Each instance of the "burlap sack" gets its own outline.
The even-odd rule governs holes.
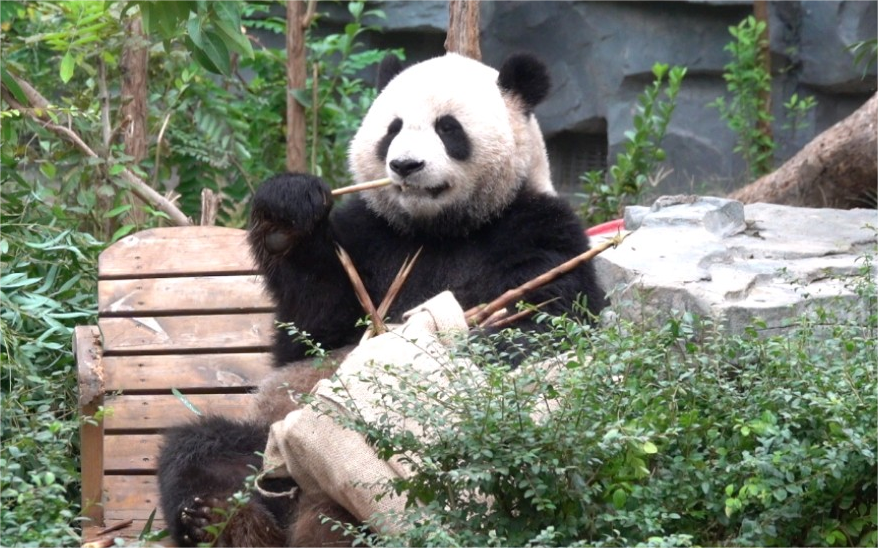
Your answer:
[[[330,417],[310,406],[290,413],[272,426],[265,454],[265,473],[273,476],[289,475],[305,493],[324,493],[343,506],[353,515],[364,522],[378,513],[402,513],[405,502],[402,498],[389,496],[376,500],[381,485],[386,485],[387,480],[408,475],[410,471],[398,460],[385,461],[379,458],[361,435],[339,425]],[[365,341],[350,353],[338,369],[334,378],[320,381],[312,391],[319,404],[333,406],[338,413],[350,413],[350,401],[356,402],[356,412],[368,421],[388,413],[387,406],[380,405],[381,394],[374,393],[374,384],[360,379],[375,376],[382,378],[381,386],[393,386],[394,380],[385,373],[385,366],[413,368],[430,382],[442,382],[438,372],[442,365],[448,363],[448,345],[453,337],[467,329],[463,311],[450,292],[444,292],[406,314],[405,323],[389,332]],[[399,523],[372,524],[390,533],[398,531]],[[415,435],[420,435],[415,426],[402,424],[411,429]],[[479,374],[473,367],[472,374]]]

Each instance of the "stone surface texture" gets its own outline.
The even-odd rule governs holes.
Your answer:
[[[497,67],[510,53],[530,50],[548,63],[554,84],[550,98],[535,111],[548,139],[566,139],[571,134],[607,134],[610,164],[626,142],[624,133],[632,128],[635,99],[652,80],[651,68],[655,62],[686,66],[688,72],[664,145],[668,153],[667,167],[673,169],[656,193],[702,192],[705,187],[727,191],[746,181],[745,166],[734,151],[735,135],[708,104],[727,92],[722,73],[731,56],[722,48],[732,39],[727,29],[754,12],[752,1],[631,2],[613,1],[486,1],[481,2],[481,49],[485,62]],[[779,143],[778,162],[790,157],[813,137],[858,108],[876,89],[876,68],[856,67],[847,46],[878,35],[878,12],[874,1],[837,0],[769,2],[773,82],[774,134]],[[446,1],[398,1],[375,3],[387,16],[366,21],[384,30],[362,36],[370,47],[404,47],[411,62],[442,54],[449,9]],[[819,103],[797,131],[783,128],[788,123],[782,104],[794,93],[815,96]],[[342,26],[349,16],[344,6],[321,2],[320,11],[330,14],[320,24]],[[574,192],[580,186],[574,174],[555,179],[556,187]],[[552,159],[556,175],[570,171],[559,168],[576,152],[564,151]]]
[[[784,329],[792,318],[800,316],[808,307],[823,306],[837,308],[838,299],[858,299],[849,286],[850,278],[863,267],[863,255],[876,253],[878,217],[875,210],[842,210],[799,208],[766,204],[743,205],[735,201],[711,197],[673,196],[659,199],[652,207],[633,207],[626,211],[626,229],[636,229],[618,248],[607,251],[595,258],[595,265],[604,287],[611,292],[613,302],[626,303],[620,310],[631,319],[654,318],[663,319],[673,312],[691,312],[714,318],[734,332],[740,332],[755,318],[763,319],[767,331]]]

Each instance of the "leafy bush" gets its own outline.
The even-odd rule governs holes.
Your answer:
[[[764,128],[773,120],[767,104],[771,89],[771,75],[765,68],[766,43],[764,37],[766,23],[750,15],[736,26],[729,27],[729,32],[735,39],[723,48],[732,55],[732,60],[725,67],[724,76],[731,98],[728,104],[722,96],[709,105],[718,109],[722,118],[738,136],[734,151],[742,155],[751,178],[755,178],[770,171],[775,147],[774,141]]]
[[[0,533],[6,546],[79,546],[78,526],[79,500],[78,430],[80,418],[77,414],[76,377],[71,347],[73,325],[89,323],[95,316],[96,256],[103,245],[91,236],[76,229],[81,219],[68,209],[53,191],[25,182],[3,165],[8,177],[2,184],[3,231],[0,247],[2,258],[0,326],[3,334],[0,346],[0,373],[2,400],[2,443],[0,447],[0,503]]]
[[[637,202],[648,182],[662,178],[657,172],[658,165],[666,158],[666,153],[660,146],[676,105],[676,98],[686,72],[685,68],[676,66],[669,69],[668,65],[656,63],[652,69],[655,80],[638,98],[633,122],[634,130],[626,132],[625,152],[617,154],[616,161],[607,174],[600,170],[587,172],[580,176],[583,186],[581,214],[592,225],[618,218],[626,206]]]
[[[504,346],[472,342],[458,354],[480,366],[481,376],[455,363],[437,363],[448,386],[425,382],[406,367],[385,371],[392,382],[371,379],[385,406],[374,423],[354,423],[385,459],[396,456],[409,462],[415,474],[386,487],[407,495],[410,506],[403,518],[409,530],[389,538],[359,537],[362,541],[382,545],[468,546],[581,545],[625,546],[736,545],[749,546],[874,545],[878,539],[876,460],[878,400],[874,362],[878,324],[875,284],[869,260],[854,285],[861,299],[837,314],[825,308],[795,321],[785,335],[758,335],[758,321],[742,335],[729,334],[710,321],[681,313],[654,330],[616,318],[598,330],[566,318],[542,318],[551,330],[543,335],[506,333],[507,338],[528,337],[542,351],[513,372],[505,364]],[[425,432],[419,439],[400,426],[399,415]]]

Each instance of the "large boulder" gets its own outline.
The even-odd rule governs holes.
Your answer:
[[[849,281],[864,267],[864,256],[876,252],[876,210],[843,210],[799,208],[766,204],[743,205],[735,201],[711,197],[679,196],[659,199],[651,208],[636,207],[626,210],[626,229],[637,229],[617,249],[608,251],[594,259],[598,275],[614,302],[626,304],[619,310],[631,319],[653,318],[661,321],[674,311],[686,311],[713,318],[733,332],[741,332],[756,317],[764,322],[764,330],[784,329],[807,309],[821,306],[841,312],[840,303],[858,298]]]

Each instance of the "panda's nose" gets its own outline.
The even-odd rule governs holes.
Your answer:
[[[404,178],[424,168],[425,166],[425,161],[421,161],[410,159],[402,159],[400,160],[392,160],[389,165],[392,170],[399,175]]]

